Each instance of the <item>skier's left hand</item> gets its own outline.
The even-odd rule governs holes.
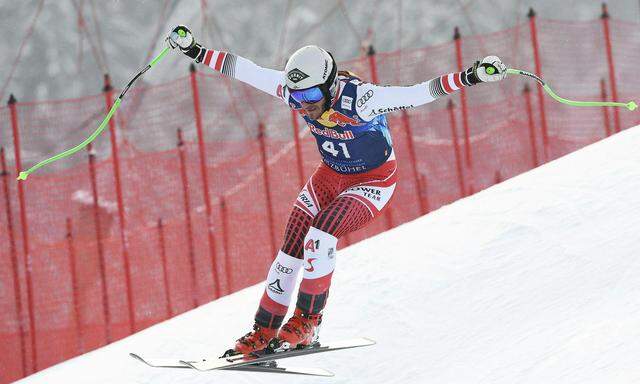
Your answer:
[[[191,32],[186,26],[182,25],[177,25],[166,38],[167,42],[172,49],[179,48],[183,51],[190,49],[195,43],[195,41]]]
[[[493,82],[501,80],[505,78],[507,73],[507,68],[505,64],[501,61],[499,57],[495,56],[485,56],[481,61],[477,61],[472,68],[470,68],[478,81],[479,82]]]
[[[198,63],[200,63],[204,57],[206,50],[199,44],[195,40],[190,30],[185,25],[177,25],[166,38],[167,42],[172,49],[178,48],[186,55],[192,58]]]

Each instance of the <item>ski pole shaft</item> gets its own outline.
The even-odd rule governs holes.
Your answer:
[[[637,104],[633,100],[627,103],[619,102],[609,102],[587,101],[577,101],[565,99],[557,95],[546,83],[543,79],[533,73],[522,70],[509,68],[511,69],[507,69],[507,74],[513,74],[530,77],[534,79],[541,84],[546,92],[557,101],[570,106],[587,107],[624,107],[633,112],[637,107]]]
[[[130,81],[115,101],[112,107],[97,129],[86,139],[81,143],[74,147],[42,161],[41,161],[27,170],[19,173],[18,180],[26,180],[29,175],[38,169],[53,162],[69,156],[79,151],[97,138],[102,132],[120,105],[125,94],[138,78],[151,68],[167,54],[171,48],[165,47],[162,52],[158,55]]]

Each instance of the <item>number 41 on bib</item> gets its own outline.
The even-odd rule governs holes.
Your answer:
[[[340,150],[336,149],[334,143],[331,141],[325,141],[322,145],[323,150],[331,154],[335,157],[337,157],[340,152]],[[346,143],[341,142],[337,144],[341,147],[344,157],[347,158],[347,159],[351,157],[348,151]]]

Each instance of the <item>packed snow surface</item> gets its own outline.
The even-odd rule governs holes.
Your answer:
[[[376,346],[284,360],[282,365],[321,367],[335,372],[334,378],[315,378],[264,373],[225,371],[200,372],[184,369],[153,369],[127,356],[129,351],[152,357],[176,357],[191,359],[220,354],[249,329],[264,285],[253,286],[143,331],[111,345],[50,368],[25,379],[20,383],[156,383],[325,383],[548,383],[640,383],[640,241],[640,128],[636,127],[368,240],[340,251],[321,336],[323,341],[364,336],[377,340]]]

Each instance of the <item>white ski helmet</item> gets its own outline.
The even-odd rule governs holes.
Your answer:
[[[287,62],[285,68],[286,86],[291,90],[299,90],[319,86],[325,97],[325,109],[329,108],[332,96],[334,95],[337,82],[337,65],[331,54],[325,50],[315,45],[310,45],[301,48],[294,52]]]

